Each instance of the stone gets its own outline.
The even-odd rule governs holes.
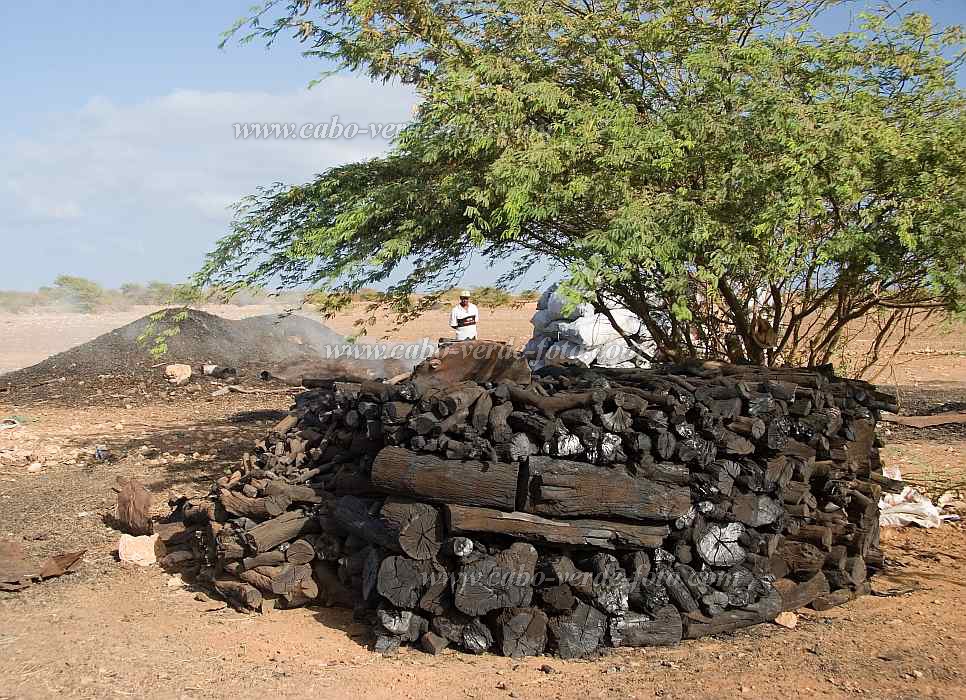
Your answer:
[[[190,365],[182,364],[170,364],[165,367],[164,372],[164,376],[168,382],[176,386],[182,386],[188,383],[192,375],[192,370]]]
[[[131,563],[140,566],[150,566],[157,563],[159,554],[164,556],[164,545],[159,540],[159,534],[152,535],[134,536],[123,534],[118,543],[118,554],[120,561]]]
[[[798,615],[793,612],[783,612],[778,614],[774,620],[774,623],[788,629],[794,629],[797,627]]]

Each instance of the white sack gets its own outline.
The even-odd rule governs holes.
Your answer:
[[[543,334],[548,324],[554,320],[550,316],[549,312],[546,309],[535,311],[529,322],[533,325],[533,334],[538,335]]]
[[[596,358],[599,351],[595,348],[589,348],[564,340],[552,343],[547,350],[543,359],[547,362],[558,362],[566,360],[581,362],[589,366]]]
[[[606,314],[600,313],[584,317],[568,322],[560,324],[558,331],[561,339],[566,339],[588,347],[598,347],[622,338],[620,331],[613,325]],[[639,333],[645,328],[640,318],[625,309],[617,309],[612,312],[615,321],[620,329],[630,336]]]
[[[594,314],[594,309],[592,304],[586,302],[578,304],[569,313],[565,313],[564,309],[570,304],[569,300],[556,291],[557,286],[555,285],[549,289],[545,293],[549,292],[546,303],[545,308],[549,315],[551,320],[573,320]],[[538,302],[538,309],[541,307]]]
[[[622,338],[605,344],[599,348],[595,360],[595,364],[606,367],[614,367],[628,363],[640,357],[634,350],[625,343]]]

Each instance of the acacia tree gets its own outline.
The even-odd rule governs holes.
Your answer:
[[[833,0],[412,0],[271,0],[228,35],[271,43],[292,35],[313,55],[341,69],[411,84],[421,97],[416,115],[385,157],[332,168],[304,185],[267,187],[239,204],[231,232],[210,254],[196,281],[229,288],[234,284],[318,285],[333,304],[359,288],[397,278],[383,301],[403,316],[417,313],[459,277],[471,254],[511,261],[504,286],[539,257],[566,270],[564,288],[573,299],[616,300],[642,317],[660,352],[666,357],[711,356],[771,364],[827,362],[864,323],[874,327],[870,364],[887,344],[930,313],[962,309],[966,291],[964,95],[954,82],[963,54],[960,28],[938,30],[926,15],[885,6],[850,15],[858,3]],[[834,24],[844,28],[832,34],[816,30]]]

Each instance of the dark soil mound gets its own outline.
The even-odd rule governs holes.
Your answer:
[[[327,345],[344,341],[342,336],[315,321],[303,317],[268,315],[237,320],[229,320],[199,310],[189,310],[185,319],[175,324],[168,321],[152,321],[151,316],[144,317],[74,348],[53,356],[31,367],[9,373],[0,377],[0,385],[34,383],[67,375],[79,376],[139,372],[158,363],[215,364],[231,367],[251,367],[276,364],[297,357],[319,357]],[[165,328],[174,328],[178,332],[167,339],[167,351],[160,359],[151,354],[152,340]]]
[[[343,343],[343,337],[314,320],[298,316],[265,315],[238,320],[225,319],[203,311],[188,310],[186,318],[176,323],[169,320],[154,321],[147,316],[76,347],[52,356],[33,366],[0,375],[0,396],[18,403],[49,399],[72,399],[98,392],[108,394],[133,382],[164,387],[163,372],[159,364],[186,363],[198,370],[202,364],[213,364],[240,369],[246,383],[256,381],[260,370],[296,360],[317,360],[324,355],[328,345]],[[166,328],[177,329],[176,333],[167,338],[167,350],[160,358],[150,354],[154,338]]]

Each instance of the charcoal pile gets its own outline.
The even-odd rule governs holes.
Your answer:
[[[516,656],[554,653],[566,658],[588,656],[607,646],[667,645],[772,620],[783,610],[833,607],[869,591],[868,577],[882,566],[878,525],[879,495],[902,486],[882,476],[874,427],[879,410],[894,410],[894,399],[863,382],[835,378],[829,368],[798,370],[710,364],[642,369],[547,367],[531,376],[476,365],[460,379],[450,370],[429,381],[418,372],[399,384],[324,382],[297,397],[293,412],[264,439],[236,472],[217,481],[208,498],[174,502],[171,522],[156,526],[173,557],[195,567],[197,577],[242,610],[314,604],[348,606],[373,626],[375,649],[387,653],[411,643],[435,653],[446,647]]]

